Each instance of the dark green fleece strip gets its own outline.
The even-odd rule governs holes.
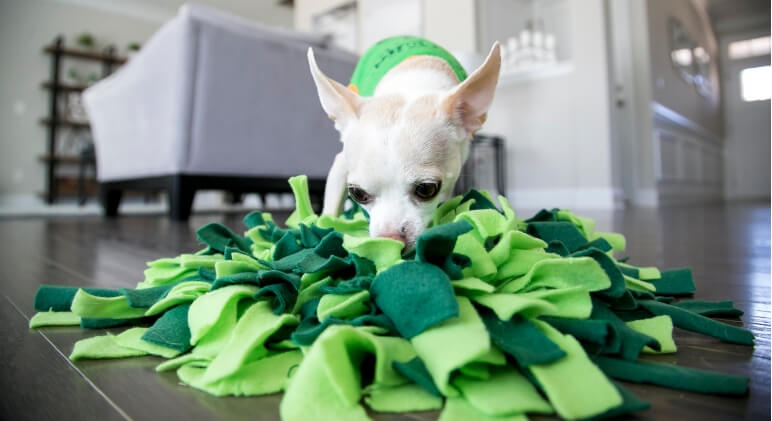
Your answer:
[[[616,379],[638,383],[647,383],[676,389],[709,394],[734,395],[742,395],[747,393],[749,379],[745,377],[669,365],[629,361],[599,356],[592,359],[604,373]]]
[[[727,342],[748,345],[752,345],[754,342],[753,334],[747,330],[742,328],[719,322],[692,312],[680,307],[663,303],[653,300],[638,300],[641,306],[655,315],[669,315],[673,321],[674,326],[690,331],[704,334],[721,340]]]

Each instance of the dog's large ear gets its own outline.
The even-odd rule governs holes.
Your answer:
[[[486,118],[488,110],[493,100],[495,90],[499,76],[501,61],[499,43],[495,42],[485,62],[466,79],[447,94],[442,101],[442,109],[450,115],[460,120],[468,132],[473,133],[480,129]]]
[[[317,88],[318,95],[323,108],[331,120],[335,121],[335,127],[340,131],[349,121],[358,118],[360,98],[357,94],[335,81],[326,76],[319,68],[316,62],[312,48],[308,49],[308,60],[312,76]]]

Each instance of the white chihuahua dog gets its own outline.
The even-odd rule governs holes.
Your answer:
[[[340,214],[347,195],[362,206],[370,216],[370,236],[391,238],[403,242],[405,253],[413,248],[417,237],[426,229],[437,206],[451,195],[469,151],[469,146],[475,132],[481,128],[493,99],[500,68],[500,50],[496,42],[483,64],[461,83],[457,72],[446,59],[433,55],[411,55],[392,67],[376,82],[372,96],[361,96],[351,86],[347,88],[324,75],[317,65],[311,48],[308,52],[308,61],[323,109],[335,123],[336,129],[340,132],[343,149],[336,157],[329,172],[325,188],[323,214]],[[404,37],[415,42],[425,42],[434,47],[442,48],[418,38]],[[386,55],[400,52],[401,47],[387,49]],[[385,59],[376,57],[375,69]]]

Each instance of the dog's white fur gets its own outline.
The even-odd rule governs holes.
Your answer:
[[[326,182],[323,213],[336,215],[341,211],[350,185],[358,186],[372,196],[370,203],[362,205],[370,215],[370,234],[374,237],[388,237],[404,242],[406,251],[414,246],[417,236],[426,228],[437,205],[449,198],[468,154],[470,141],[484,121],[492,101],[500,70],[500,50],[496,42],[483,64],[461,84],[449,66],[443,59],[427,56],[418,56],[407,59],[387,73],[377,86],[372,97],[361,97],[323,74],[317,65],[311,48],[308,52],[308,60],[322,106],[340,131],[343,150],[335,158]],[[414,193],[416,183],[441,181],[441,190],[433,199],[426,201],[418,200]]]

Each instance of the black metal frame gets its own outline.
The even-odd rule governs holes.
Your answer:
[[[124,190],[165,190],[168,195],[170,220],[184,221],[188,219],[190,215],[195,194],[197,190],[222,190],[230,192],[234,202],[240,201],[240,197],[246,193],[257,193],[261,195],[268,193],[289,193],[291,190],[286,178],[238,176],[174,174],[176,175],[161,176],[109,181],[100,183],[100,198],[104,211],[105,216],[114,217],[118,215],[118,209]],[[308,182],[309,192],[317,210],[320,208],[324,191],[325,180],[309,178]]]
[[[496,162],[496,186],[500,194],[506,194],[506,159],[504,145],[504,141],[502,137],[480,134],[476,134],[470,146],[469,158],[462,168],[461,176],[458,181],[454,190],[456,194],[463,194],[469,190],[476,187],[474,184],[475,164],[474,159],[472,159],[475,149],[485,146],[493,146]]]
[[[62,36],[56,38],[54,45],[54,52],[51,57],[51,77],[50,75],[51,86],[49,112],[51,123],[48,128],[47,147],[47,152],[50,159],[47,165],[47,178],[46,203],[53,204],[57,197],[57,189],[55,177],[56,173],[56,162],[55,157],[57,130],[58,115],[58,99],[60,91],[60,85],[59,80],[61,56],[60,52],[62,48],[64,40]]]

